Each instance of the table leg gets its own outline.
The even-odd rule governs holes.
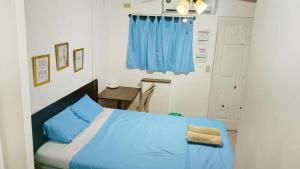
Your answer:
[[[118,106],[117,104],[118,109],[122,109],[122,101],[120,100],[118,100]]]

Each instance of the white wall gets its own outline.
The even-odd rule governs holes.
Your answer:
[[[208,29],[211,31],[210,42],[210,48],[208,60],[206,64],[200,64],[195,62],[195,72],[188,75],[173,75],[173,73],[157,73],[149,74],[139,70],[129,70],[126,68],[127,48],[129,21],[128,14],[131,12],[149,14],[158,14],[162,13],[161,6],[162,1],[145,1],[131,0],[131,5],[132,9],[128,10],[123,8],[123,0],[115,0],[111,1],[106,1],[108,10],[107,16],[108,22],[108,47],[107,56],[109,60],[108,63],[108,72],[106,78],[111,76],[119,80],[121,85],[136,86],[143,77],[161,78],[172,79],[171,92],[171,98],[170,102],[171,111],[179,111],[189,116],[207,116],[212,72],[205,72],[205,66],[208,65],[213,66],[214,52],[217,32],[218,16],[225,16],[252,17],[254,13],[255,4],[236,0],[219,0],[218,11],[216,15],[203,15],[196,18],[195,25],[195,31],[202,29]]]
[[[108,60],[107,55],[107,26],[108,22],[107,15],[106,1],[104,0],[92,0],[92,8],[93,6],[92,12],[93,30],[92,34],[93,40],[93,56],[94,78],[98,78],[98,83],[99,91],[101,91],[105,88],[104,79],[106,73],[107,75],[108,63],[107,65]]]
[[[296,169],[300,168],[300,135],[299,133],[300,125],[299,121],[300,117],[299,108],[300,92],[300,46],[300,36],[299,32],[300,28],[300,10],[299,12],[300,1],[294,0],[283,1],[279,0],[259,0],[257,5],[256,16],[254,27],[251,59],[250,60],[247,86],[246,103],[245,112],[243,112],[238,139],[235,169]]]
[[[30,81],[32,110],[32,114],[45,107],[84,85],[92,80],[93,67],[92,34],[92,9],[90,0],[25,0],[26,6],[27,44],[28,42],[28,59],[30,62],[30,68],[32,68],[31,58],[33,56],[50,53],[51,71],[51,79],[50,83],[44,85],[36,88],[34,88],[33,83],[32,69],[30,69]],[[63,42],[69,42],[69,67],[59,71],[56,70],[55,50],[54,45]],[[83,70],[76,73],[74,73],[73,66],[73,49],[77,48],[85,48],[84,65]]]
[[[30,109],[28,83],[28,72],[26,50],[25,18],[24,11],[24,1],[20,0],[10,1],[12,0],[4,0],[0,2],[0,19],[1,23],[0,40],[1,51],[0,60],[0,135],[0,141],[2,145],[3,151],[4,164],[6,169],[26,168],[30,169],[33,168],[33,158],[31,134],[30,119]]]

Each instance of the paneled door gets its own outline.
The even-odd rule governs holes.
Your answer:
[[[253,20],[252,18],[219,17],[219,21],[218,34],[214,66],[209,108],[209,117],[215,119],[223,121],[228,130],[237,130],[240,115],[243,110],[243,102],[245,90],[245,83],[247,76],[247,67],[249,55],[249,48],[251,43],[251,39]]]

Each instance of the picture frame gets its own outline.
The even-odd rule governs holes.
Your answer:
[[[50,54],[44,54],[46,55],[41,55],[32,57],[33,73],[33,77],[34,87],[38,87],[45,84],[50,82]]]
[[[64,43],[56,44],[55,47],[56,63],[57,72],[58,71],[68,67],[69,65],[69,46],[68,42],[66,42]]]
[[[73,50],[73,54],[74,68],[74,72],[77,72],[83,69],[84,59],[84,48],[79,48],[81,49],[77,49]]]

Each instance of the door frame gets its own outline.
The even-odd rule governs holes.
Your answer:
[[[3,152],[1,140],[0,138],[0,169],[4,169],[4,161]]]
[[[218,46],[220,38],[220,28],[221,20],[224,19],[254,19],[254,17],[243,17],[225,16],[219,16],[218,18],[217,31],[216,38],[215,49],[213,61],[212,73],[211,80],[210,90],[209,95],[208,112],[207,117],[210,119],[215,119],[215,118],[212,111],[213,97],[214,88],[216,84],[215,80],[216,74],[215,70],[216,70],[217,63],[219,51],[218,48]]]

